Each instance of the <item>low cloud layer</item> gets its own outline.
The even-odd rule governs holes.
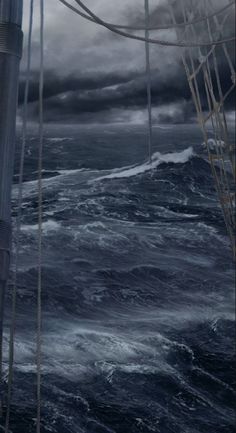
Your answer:
[[[46,9],[45,50],[45,77],[44,100],[45,121],[52,122],[77,122],[81,123],[96,122],[138,122],[145,121],[147,100],[146,91],[145,60],[144,44],[119,37],[94,24],[87,23],[66,9],[56,0],[52,0]],[[161,122],[187,122],[192,120],[195,115],[190,92],[181,59],[181,49],[152,46],[151,51],[152,75],[152,97],[154,121]],[[106,19],[118,22],[129,22],[142,24],[143,1],[122,0],[116,7],[107,6],[107,2],[101,0],[95,4],[94,0],[89,0],[88,4],[102,16]],[[32,69],[29,99],[29,115],[32,120],[37,120],[38,114],[38,12],[36,8],[35,17],[36,24],[33,36],[33,50]],[[231,75],[225,58],[220,52],[219,65],[223,91],[226,91],[231,81]],[[167,9],[163,6],[165,2],[160,1],[159,13],[157,17],[156,1],[151,3],[152,22],[168,21]],[[23,59],[19,93],[19,115],[21,115],[25,80],[24,74],[25,58]],[[203,109],[207,109],[203,79],[199,79],[199,87],[203,105]],[[234,103],[231,96],[227,101],[227,108],[232,110]],[[217,85],[215,76],[213,74],[213,85]],[[25,11],[27,11],[28,0],[25,0]],[[230,28],[234,24],[230,20]],[[25,23],[25,33],[27,34],[27,28]],[[27,12],[24,20],[27,22]],[[167,37],[166,33],[161,37]]]

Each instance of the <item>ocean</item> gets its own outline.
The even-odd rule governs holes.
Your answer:
[[[230,246],[199,129],[192,125],[166,125],[154,127],[152,165],[147,162],[147,130],[143,125],[91,125],[83,126],[45,125],[43,179],[42,338],[42,433],[233,433],[235,425],[236,372],[235,363],[235,321],[234,266]],[[11,433],[35,433],[36,403],[36,333],[38,212],[37,191],[38,130],[31,127],[27,141],[18,283],[14,381],[11,418]],[[11,301],[11,278],[7,297],[5,334],[4,371],[7,376],[7,348]],[[14,226],[17,210],[17,174],[15,174],[13,193],[13,220]],[[18,135],[16,170],[19,162],[20,137]]]

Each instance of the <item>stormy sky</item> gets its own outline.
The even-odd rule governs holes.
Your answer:
[[[46,122],[79,123],[95,123],[124,122],[143,123],[147,118],[146,107],[147,103],[145,65],[145,47],[143,43],[118,36],[100,26],[86,21],[65,7],[57,0],[45,0],[45,77],[44,100],[44,117]],[[151,45],[152,85],[153,116],[154,122],[175,123],[192,121],[195,114],[187,81],[181,60],[181,49]],[[86,0],[86,4],[106,21],[132,25],[144,23],[144,0]],[[39,24],[38,2],[35,2],[32,60],[32,68],[29,101],[29,115],[32,121],[37,120],[38,112]],[[150,0],[151,24],[169,23],[169,14],[165,4],[166,0]],[[224,56],[219,52],[219,63],[223,88],[227,89],[230,75]],[[26,54],[25,48],[21,66],[19,97],[19,117],[21,116],[24,87]],[[152,37],[175,40],[176,34],[172,31],[152,32]],[[29,0],[24,0],[24,22],[25,44],[27,39],[28,25]],[[233,20],[232,16],[227,19],[227,33],[232,32]],[[215,7],[221,7],[228,0],[213,0]],[[200,90],[204,103],[204,86],[200,81]],[[232,101],[228,101],[228,108],[232,109]],[[77,4],[71,0],[72,5]]]

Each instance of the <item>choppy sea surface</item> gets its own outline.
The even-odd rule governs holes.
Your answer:
[[[155,127],[152,165],[147,162],[147,135],[144,126],[111,125],[78,127],[57,125],[45,128],[43,172],[43,277],[42,300],[43,321],[42,338],[42,433],[233,433],[235,425],[236,376],[234,339],[235,327],[234,268],[231,251],[200,133],[197,127],[187,125]],[[12,433],[35,433],[36,403],[36,310],[37,288],[37,202],[37,130],[31,129],[28,137],[25,170],[17,306],[16,356],[11,421]],[[11,298],[11,283],[7,299],[4,368],[7,375],[7,348]],[[13,194],[13,221],[17,210],[17,187],[15,183]]]

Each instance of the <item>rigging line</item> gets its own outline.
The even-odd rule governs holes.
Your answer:
[[[222,110],[223,122],[222,122],[220,110],[218,110],[218,104],[216,100],[212,78],[212,73],[209,62],[207,58],[206,62],[204,75],[206,78],[205,84],[206,90],[212,100],[214,115],[211,116],[212,125],[215,133],[215,139],[223,140],[228,147],[229,142],[227,134],[227,123],[224,108],[222,105]],[[223,185],[223,189],[228,193],[229,197],[229,202],[231,210],[233,214],[233,209],[232,200],[230,194],[230,189],[227,175],[227,171],[225,165],[225,150],[224,152],[220,146],[220,148],[216,147],[217,158],[221,161],[220,165],[220,169],[221,183]],[[218,66],[215,52],[214,50],[212,55],[213,59],[214,72],[217,82],[218,93],[221,102],[223,99],[223,94],[220,79]],[[209,20],[207,20],[207,26],[209,38],[213,39],[212,31]],[[205,10],[207,10],[207,1],[205,0],[204,1]],[[201,49],[199,49],[200,53],[201,55]],[[211,110],[211,103],[210,105],[210,112]]]
[[[235,69],[234,67],[231,59],[226,45],[224,43],[223,48],[227,61],[228,61],[229,69],[230,67],[232,81],[234,81],[235,73]],[[222,24],[222,23],[220,24],[218,20],[218,17],[214,17],[214,21],[217,29],[218,31],[221,30]],[[210,0],[210,5],[212,8],[212,3]]]
[[[187,23],[182,22],[182,23],[169,24],[157,26],[148,26],[148,30],[150,31],[157,30],[169,30],[173,29],[186,27],[186,26],[198,24],[208,19],[214,18],[215,16],[219,15],[225,11],[227,9],[234,5],[235,3],[233,0],[232,2],[228,4],[222,8],[214,12],[207,16],[199,18],[195,20],[190,21]],[[65,0],[59,0],[59,1],[74,12],[81,16],[81,17],[85,18],[94,23],[100,24],[93,19],[93,18],[86,14],[82,12],[78,9],[69,3]],[[146,30],[145,27],[141,26],[132,26],[117,24],[106,22],[106,24],[107,24],[118,29],[131,30],[143,31]]]
[[[29,26],[27,46],[27,55],[26,78],[24,94],[23,115],[22,136],[22,140],[20,160],[19,180],[18,203],[18,210],[16,222],[16,240],[15,259],[15,263],[12,298],[12,317],[10,330],[9,353],[9,370],[8,379],[7,402],[7,406],[5,428],[5,433],[9,433],[10,413],[11,408],[12,390],[14,359],[14,346],[15,338],[16,316],[17,287],[18,267],[20,240],[20,235],[22,215],[23,185],[23,184],[25,153],[27,132],[28,102],[30,78],[31,62],[32,32],[33,26],[33,22],[34,0],[31,0],[30,5]]]
[[[218,62],[217,61],[216,54],[214,51],[213,56],[213,58],[215,71],[217,82],[218,89],[220,100],[224,99],[223,98],[223,93],[222,86],[220,78]],[[222,108],[223,122],[223,127],[224,141],[227,142],[227,147],[229,143],[228,128],[225,111],[224,107]],[[213,38],[213,34],[211,25],[208,19],[207,21],[208,31],[211,38]],[[205,1],[205,6],[207,9],[207,4],[206,0]]]
[[[234,251],[234,237],[232,233],[231,224],[231,211],[224,201],[224,197],[222,193],[222,187],[227,190],[229,201],[231,201],[230,193],[228,187],[228,181],[225,170],[220,168],[220,174],[222,175],[218,176],[214,163],[213,156],[209,147],[208,142],[208,138],[206,128],[206,122],[202,120],[204,120],[200,101],[198,101],[198,93],[199,95],[198,87],[198,83],[196,79],[196,74],[192,71],[192,78],[189,82],[193,96],[196,108],[199,113],[199,119],[200,123],[203,133],[213,174],[217,191],[221,205],[226,225],[231,241]],[[207,56],[203,66],[204,70],[204,81],[209,108],[211,112],[210,116],[212,121],[212,125],[216,135],[221,138],[219,128],[221,121],[220,117],[220,113],[218,113],[218,103],[216,107],[216,103],[215,98],[212,86],[211,73],[210,69],[208,56]],[[181,1],[183,13],[186,20],[185,9],[183,5],[183,0]],[[189,52],[190,61],[191,59],[193,61],[191,49]],[[193,26],[191,26],[192,31],[195,37],[196,37]],[[217,157],[221,157],[218,154],[218,149],[216,147]],[[211,108],[211,101],[212,99],[213,108]],[[195,84],[195,90],[193,87],[193,81]],[[213,49],[213,59],[215,52]],[[187,75],[189,75],[190,71],[187,71]],[[215,123],[213,118],[215,115]],[[198,108],[198,106],[198,102],[200,104]],[[224,182],[226,179],[226,185]],[[209,33],[210,38],[212,37]],[[194,64],[193,69],[194,71]]]
[[[37,351],[36,355],[37,371],[37,411],[36,432],[40,433],[41,429],[41,349],[42,311],[41,307],[42,285],[42,207],[43,203],[42,190],[42,169],[43,147],[43,136],[44,132],[43,121],[43,100],[44,78],[44,0],[40,0],[40,65],[39,88],[39,149],[38,172],[38,277],[37,300]]]
[[[214,124],[214,131],[217,138],[221,141],[227,139],[224,137],[222,137],[222,133],[224,130],[222,123],[220,110],[218,110],[218,104],[216,100],[213,87],[212,76],[209,65],[208,63],[206,74],[206,84],[208,89],[209,95],[212,101],[213,109],[213,113],[211,117]],[[216,151],[218,159],[220,159],[222,164],[222,168],[220,165],[221,182],[223,186],[224,194],[228,193],[229,197],[229,203],[230,207],[231,215],[233,215],[233,206],[232,199],[230,196],[230,188],[225,165],[224,151],[220,148],[216,147]],[[228,141],[225,141],[226,146],[228,143]],[[222,110],[224,107],[222,103]],[[223,99],[223,94],[222,97]]]
[[[198,67],[196,67],[194,71],[189,77],[190,80],[194,80],[194,77],[198,75],[200,73],[205,62],[207,62],[211,55],[213,55],[214,51],[216,50],[216,46],[212,46],[211,48],[204,57],[204,61],[199,63]],[[221,26],[224,25],[227,18],[227,16],[225,16],[221,24]],[[223,44],[223,49],[225,49],[226,47],[226,51],[227,51],[226,45]],[[221,34],[222,32],[222,31],[219,26],[219,28],[218,29]]]
[[[201,97],[199,88],[197,78],[198,77],[194,76],[193,81],[196,93],[196,95],[199,106],[201,116],[203,116],[202,112],[202,108]],[[191,66],[193,73],[195,70],[195,62],[192,50],[189,50],[188,54],[189,56]],[[187,10],[185,7],[184,1],[182,0],[180,0],[181,8],[185,23],[186,21],[187,23]],[[194,26],[190,26],[190,30],[195,40],[197,39],[196,33],[194,29]],[[188,37],[188,34],[185,36]]]
[[[205,47],[215,45],[219,45],[230,42],[234,42],[236,40],[236,36],[219,40],[211,42],[210,41],[206,42],[201,42],[195,43],[191,42],[189,43],[185,43],[180,41],[174,42],[150,38],[146,38],[128,33],[122,31],[110,25],[104,21],[90,10],[87,6],[85,6],[83,2],[79,0],[75,0],[81,8],[87,12],[94,20],[97,23],[117,34],[133,40],[141,41],[163,46],[176,47],[184,48]]]
[[[148,123],[148,142],[149,160],[150,165],[152,161],[152,108],[151,87],[151,77],[150,56],[150,47],[148,43],[149,42],[145,42],[146,65],[147,89],[147,93]],[[149,0],[144,0],[145,14],[145,21],[146,25],[145,36],[146,40],[149,36],[149,32],[148,28],[149,24]]]

